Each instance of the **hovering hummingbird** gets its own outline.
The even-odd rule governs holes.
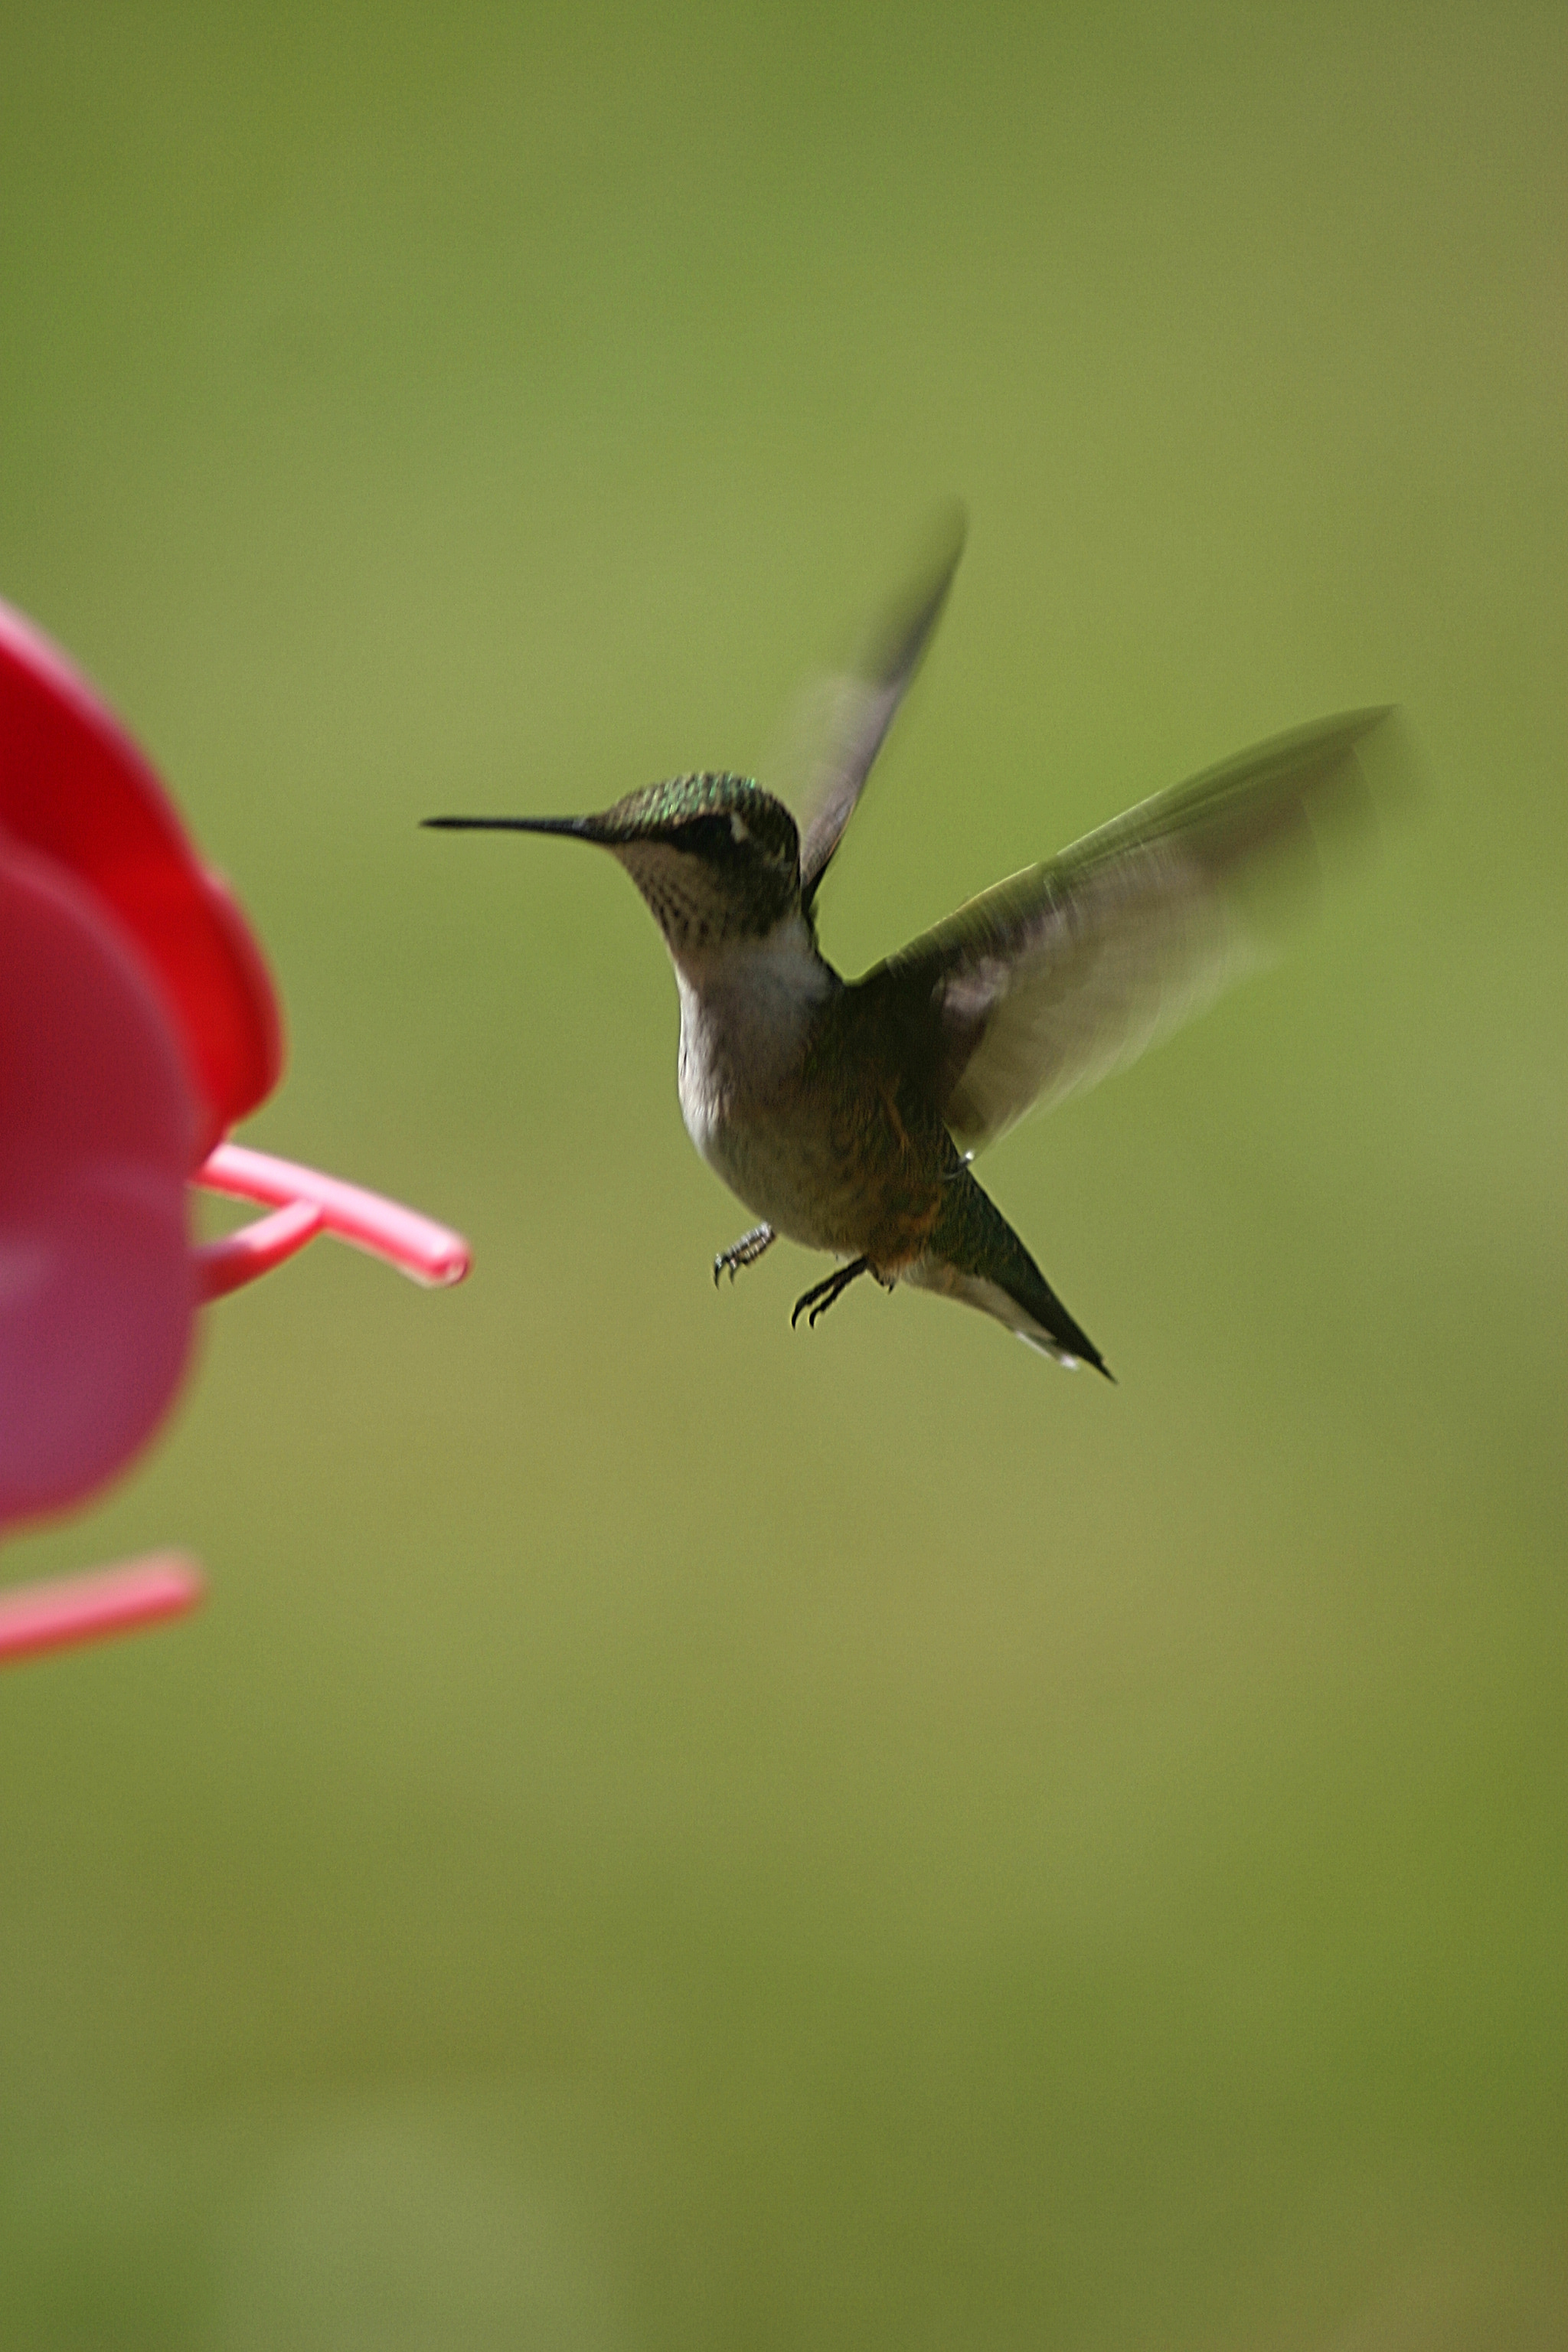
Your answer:
[[[442,816],[430,826],[559,835],[603,845],[626,868],[658,920],[675,968],[680,1004],[679,1095],[686,1129],[700,1153],[761,1222],[714,1260],[714,1281],[758,1260],[780,1234],[843,1262],[795,1304],[812,1325],[863,1274],[890,1291],[900,1281],[970,1303],[1064,1366],[1109,1367],[970,1170],[973,1156],[1037,1103],[1051,1105],[1126,1061],[1205,1004],[1268,945],[1258,883],[1311,870],[1314,832],[1359,814],[1367,798],[1355,749],[1389,715],[1385,708],[1338,715],[1277,737],[1139,805],[1050,859],[998,884],[850,984],[819,953],[816,898],[884,738],[936,628],[963,550],[964,520],[955,510],[926,561],[873,629],[855,672],[831,682],[800,822],[753,779],[725,772],[682,775],[629,794],[601,814],[569,817]]]

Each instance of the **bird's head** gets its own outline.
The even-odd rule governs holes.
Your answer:
[[[432,827],[453,829],[500,829],[564,835],[598,844],[610,850],[629,873],[652,911],[678,963],[705,957],[734,943],[764,937],[800,906],[799,835],[795,820],[784,804],[750,780],[729,772],[679,776],[629,794],[601,814],[564,818],[447,817],[426,820]]]

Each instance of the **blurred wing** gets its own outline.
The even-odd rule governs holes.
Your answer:
[[[795,748],[784,763],[799,780],[798,790],[791,793],[789,774],[779,777],[775,788],[797,801],[800,814],[802,903],[809,910],[897,709],[920,665],[942,609],[963,547],[966,522],[962,507],[945,509],[932,530],[928,551],[899,597],[878,617],[853,671],[823,679],[807,691],[794,723]]]
[[[864,978],[868,1013],[894,1029],[906,1064],[922,1071],[944,1120],[959,1140],[976,1148],[993,1139],[1037,1102],[1051,1105],[1131,1059],[1209,1003],[1232,980],[1266,959],[1285,914],[1315,878],[1319,839],[1369,816],[1371,803],[1355,750],[1389,714],[1382,708],[1342,715],[1280,736],[1144,803],[1047,862],[995,886]]]

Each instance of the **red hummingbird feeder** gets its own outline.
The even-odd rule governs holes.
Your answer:
[[[228,887],[203,863],[153,767],[72,666],[28,620],[0,603],[0,1528],[68,1507],[100,1488],[143,1446],[171,1407],[190,1357],[196,1308],[266,1274],[322,1232],[354,1244],[426,1286],[450,1286],[468,1272],[469,1251],[459,1234],[362,1187],[226,1139],[275,1087],[284,1059],[280,1011],[262,952]],[[95,1637],[189,1609],[202,1594],[200,1571],[180,1554],[0,1594],[0,1661]],[[228,1236],[201,1244],[190,1239],[191,1186],[258,1202],[268,1213]]]

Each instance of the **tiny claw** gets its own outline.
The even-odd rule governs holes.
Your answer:
[[[873,1270],[868,1257],[861,1256],[834,1273],[806,1291],[796,1302],[791,1317],[792,1329],[795,1328],[801,1312],[809,1308],[808,1329],[813,1328],[819,1316],[834,1304],[847,1287],[861,1275]]]
[[[721,1272],[727,1270],[732,1285],[739,1267],[755,1263],[772,1244],[776,1236],[773,1228],[764,1223],[752,1229],[734,1244],[716,1256],[714,1263],[714,1284],[717,1288]]]

